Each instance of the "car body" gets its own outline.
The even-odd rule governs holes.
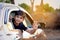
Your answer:
[[[22,8],[18,6],[13,5],[13,4],[1,3],[0,4],[0,40],[16,40],[20,39],[15,37],[19,35],[17,35],[18,33],[18,31],[14,31],[12,32],[10,31],[11,27],[12,26],[8,24],[9,22],[9,16],[12,11],[16,11],[20,10],[25,12],[26,13],[28,22],[26,22],[26,18],[23,23],[25,24],[25,26],[31,25],[31,24],[33,21],[33,19],[29,13]],[[9,27],[8,28],[8,26],[9,26]],[[13,27],[12,28],[13,30]]]

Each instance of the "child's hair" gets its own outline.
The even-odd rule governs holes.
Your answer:
[[[24,12],[20,10],[16,12],[15,11],[15,16],[18,15],[22,16],[24,19],[26,15],[25,12]]]

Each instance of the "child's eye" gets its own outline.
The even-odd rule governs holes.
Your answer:
[[[19,18],[22,19],[22,17]]]

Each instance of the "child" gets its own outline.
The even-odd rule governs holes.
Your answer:
[[[22,33],[24,29],[24,31],[27,30],[27,27],[24,26],[23,23],[25,17],[25,13],[22,11],[17,11],[15,14],[15,15],[12,21],[15,29],[18,29],[22,31]]]

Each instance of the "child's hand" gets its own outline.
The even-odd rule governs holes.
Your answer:
[[[32,24],[33,29],[37,29],[39,24],[38,21],[34,21],[33,26]]]

